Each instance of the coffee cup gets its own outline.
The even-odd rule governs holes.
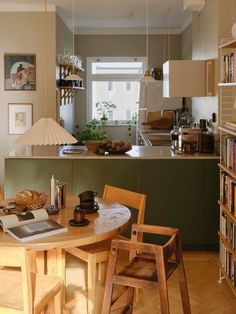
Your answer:
[[[80,202],[86,202],[93,201],[95,196],[97,195],[97,192],[91,191],[86,191],[82,192],[79,194]]]
[[[98,209],[98,203],[93,201],[88,201],[86,202],[80,202],[80,208],[83,209],[91,210],[94,209]]]
[[[75,208],[74,213],[74,220],[76,223],[80,223],[84,222],[84,216],[85,216],[83,212],[84,211],[79,210]]]

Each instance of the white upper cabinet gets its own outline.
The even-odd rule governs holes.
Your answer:
[[[199,97],[206,96],[206,85],[205,64],[205,60],[169,60],[163,64],[163,97]]]

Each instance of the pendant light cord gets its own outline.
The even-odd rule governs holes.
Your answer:
[[[44,19],[44,38],[45,44],[44,42],[45,50],[45,86],[45,102],[44,106],[45,112],[45,116],[47,119],[48,115],[48,99],[47,101],[48,95],[48,36],[47,31],[48,27],[47,4],[47,0],[45,0],[45,4]]]
[[[148,37],[148,28],[149,24],[148,22],[149,18],[149,14],[148,5],[149,7],[148,3],[148,0],[146,0],[146,50],[147,66],[147,70],[149,69],[148,54],[148,44],[149,46]]]
[[[73,57],[75,54],[75,42],[74,38],[75,26],[75,1],[73,0]]]

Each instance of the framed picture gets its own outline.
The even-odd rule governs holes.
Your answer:
[[[32,126],[33,119],[32,118],[33,114],[32,109],[32,104],[26,103],[9,103],[8,106],[8,121],[9,119],[8,126],[8,133],[11,134],[23,134],[28,129]]]
[[[4,54],[4,60],[5,74],[4,76],[5,90],[36,90],[36,56],[31,54]]]
[[[209,60],[207,60],[205,61],[206,71],[206,96],[214,96],[215,92],[215,60],[213,59]]]

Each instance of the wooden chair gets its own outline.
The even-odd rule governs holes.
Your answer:
[[[96,278],[96,264],[99,263],[98,274],[98,279],[102,282],[104,282],[105,272],[105,262],[108,261],[111,244],[111,240],[99,242],[95,244],[72,248],[67,249],[66,251],[84,261],[87,262],[87,282],[88,296],[87,294],[88,302],[88,314],[94,313],[95,294]],[[137,223],[144,223],[144,217],[146,201],[146,195],[107,185],[105,185],[103,195],[103,199],[118,202],[124,205],[135,209],[138,211],[137,218]]]
[[[128,287],[127,291],[128,293],[127,302],[124,306],[122,313],[132,313],[133,303],[134,288],[148,288],[152,289],[158,286],[160,299],[161,313],[166,314],[170,313],[168,297],[167,280],[176,268],[178,270],[183,312],[185,314],[191,314],[186,280],[180,241],[178,229],[165,227],[140,224],[141,225],[133,224],[132,231],[131,241],[113,240],[110,253],[105,290],[102,310],[102,314],[108,314],[111,310],[113,289],[114,285],[120,285]],[[150,233],[164,236],[168,236],[168,240],[164,244],[160,245],[138,242],[139,233]],[[124,249],[130,251],[130,260],[121,271],[117,272],[117,263],[119,259],[119,251]],[[116,298],[115,303],[121,299]]]
[[[4,314],[13,313],[36,314],[42,312],[47,305],[50,313],[51,314],[62,314],[61,303],[61,299],[62,279],[53,276],[41,275],[34,273],[30,273],[29,252],[25,247],[0,247],[0,313]]]

